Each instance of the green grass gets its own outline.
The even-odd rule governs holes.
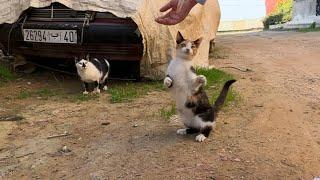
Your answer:
[[[82,94],[79,94],[71,96],[71,101],[74,102],[83,102],[93,100],[95,100],[99,98],[99,95],[97,94],[90,94],[86,95]]]
[[[25,99],[33,97],[40,97],[42,99],[47,99],[51,97],[57,96],[59,94],[54,90],[49,89],[47,88],[43,88],[39,89],[35,91],[25,90],[21,90],[20,93],[19,93],[17,98],[20,99]]]
[[[172,116],[176,114],[176,109],[175,104],[172,104],[168,107],[167,107],[160,109],[160,116],[164,119],[169,120]]]
[[[230,74],[226,73],[223,71],[215,69],[201,68],[197,68],[196,71],[198,75],[203,75],[207,78],[207,82],[206,91],[208,94],[211,103],[215,102],[215,101],[219,95],[222,88],[226,81],[233,79],[235,78]],[[232,86],[231,88],[226,99],[225,105],[229,105],[240,100],[240,95],[232,89]]]
[[[32,92],[31,92],[27,90],[21,90],[20,93],[19,93],[17,98],[20,99],[26,99],[32,97]]]
[[[320,31],[320,27],[317,27],[316,22],[315,22],[311,24],[310,25],[308,28],[303,28],[297,30],[300,32],[315,32]]]
[[[110,100],[111,103],[116,103],[129,102],[136,98],[137,98],[141,97],[145,95],[149,92],[159,90],[164,90],[164,87],[162,81],[149,81],[147,82],[121,82],[113,83],[109,86],[108,93],[111,95]]]
[[[9,81],[13,79],[14,79],[14,75],[11,73],[9,69],[5,67],[0,64],[0,81]]]

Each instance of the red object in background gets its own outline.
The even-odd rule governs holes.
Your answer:
[[[266,11],[267,15],[268,15],[275,10],[276,7],[278,3],[282,1],[283,0],[265,0],[266,7]]]

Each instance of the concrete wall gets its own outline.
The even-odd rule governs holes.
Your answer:
[[[315,22],[320,22],[319,16],[318,18],[316,15],[316,6],[317,0],[296,0],[294,1],[293,12],[293,18],[291,22],[291,23],[298,24],[307,24]]]

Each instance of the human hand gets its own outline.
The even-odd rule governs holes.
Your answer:
[[[191,10],[197,3],[196,0],[171,0],[170,2],[163,6],[160,10],[160,12],[164,12],[170,9],[171,9],[168,13],[155,19],[155,21],[161,24],[168,25],[174,25],[184,20]]]

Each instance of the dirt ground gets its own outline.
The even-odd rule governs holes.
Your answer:
[[[0,88],[0,114],[17,112],[27,118],[21,122],[0,122],[0,179],[171,179],[293,179],[310,180],[320,175],[320,56],[319,51],[320,33],[276,32],[255,32],[249,33],[218,35],[217,44],[228,50],[228,58],[213,60],[216,67],[234,66],[240,68],[250,68],[250,73],[228,68],[224,70],[236,75],[238,81],[233,88],[241,94],[241,101],[234,107],[227,108],[219,116],[215,132],[203,143],[196,143],[193,136],[182,137],[175,134],[176,130],[183,125],[177,120],[166,121],[159,114],[159,110],[172,104],[168,92],[153,92],[130,103],[111,104],[106,101],[108,94],[103,94],[98,100],[76,103],[63,100],[43,100],[36,98],[29,98],[24,100],[8,98],[15,95],[19,89],[28,86],[35,88],[51,82],[52,77],[23,78]],[[71,135],[64,137],[47,139],[48,136],[64,133],[66,131]],[[79,92],[80,84],[74,79],[70,79],[74,85],[67,85]],[[110,122],[109,126],[100,124],[105,122]],[[68,150],[62,151],[64,145]]]

